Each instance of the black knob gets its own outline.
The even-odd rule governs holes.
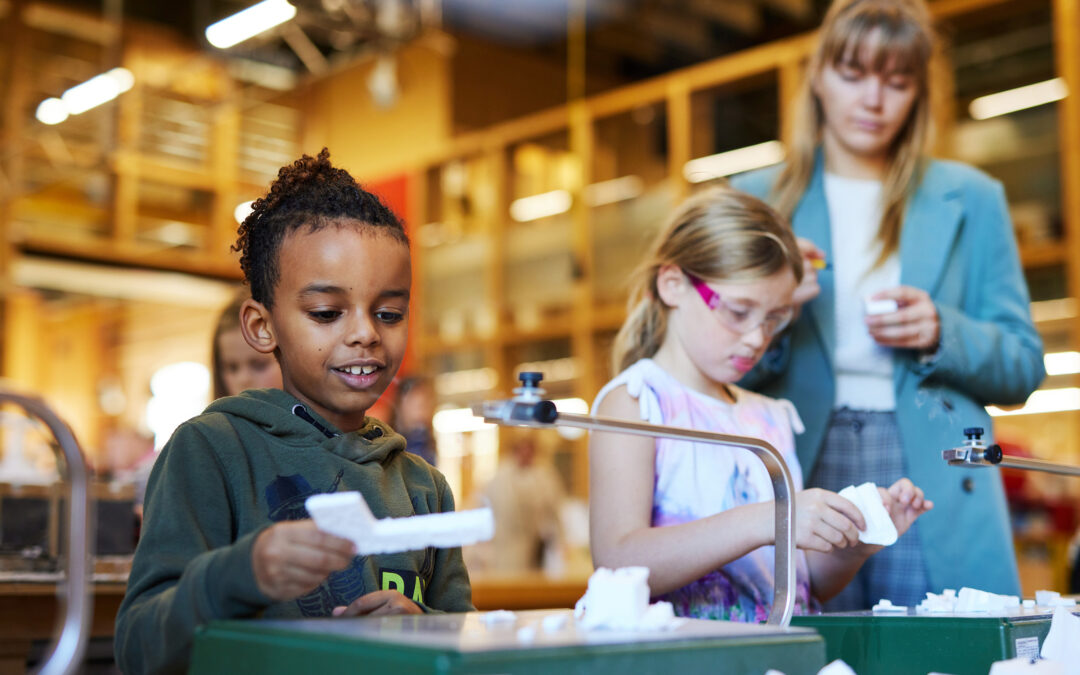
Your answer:
[[[970,427],[964,429],[965,437],[969,440],[980,440],[985,430],[981,427]]]
[[[545,400],[537,403],[534,408],[533,415],[533,419],[537,422],[548,424],[555,422],[558,416],[558,413],[555,404],[551,401]]]
[[[984,458],[989,462],[993,464],[997,464],[1001,462],[1003,458],[1003,452],[1001,447],[997,444],[993,444],[984,451]]]
[[[524,371],[519,373],[518,377],[521,382],[523,387],[530,388],[537,388],[543,379],[543,375],[541,372],[529,371]]]

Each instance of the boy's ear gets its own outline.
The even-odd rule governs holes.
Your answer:
[[[273,353],[277,346],[269,310],[262,304],[250,298],[242,304],[240,311],[240,328],[245,341],[255,350],[261,353],[268,354]]]
[[[657,291],[660,299],[667,307],[679,307],[685,291],[688,286],[688,282],[680,267],[669,264],[660,267],[657,273]]]

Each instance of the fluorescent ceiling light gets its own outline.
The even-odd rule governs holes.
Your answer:
[[[775,140],[687,161],[683,168],[684,177],[688,182],[698,183],[775,164],[783,161],[785,154],[783,144]]]
[[[118,67],[90,79],[65,91],[60,98],[49,98],[40,103],[35,113],[38,120],[45,124],[53,125],[61,123],[71,115],[80,114],[114,99],[121,94],[131,89],[134,83],[134,76],[127,68]]]
[[[586,203],[593,207],[601,206],[635,198],[642,194],[644,185],[642,179],[634,174],[614,179],[595,183],[585,186],[584,195]]]
[[[125,68],[118,67],[90,79],[65,91],[61,98],[69,114],[79,114],[112,100],[121,94],[131,89],[134,83],[134,77],[130,71]]]
[[[247,217],[252,212],[254,204],[254,200],[243,202],[237,205],[234,210],[234,218],[238,224],[242,224]]]
[[[206,38],[211,45],[224,50],[294,18],[297,9],[286,0],[265,0],[211,25],[205,31]]]
[[[49,125],[59,124],[67,119],[69,115],[68,109],[61,99],[53,97],[46,99],[40,103],[36,111],[36,118],[43,123]]]
[[[1072,351],[1067,352],[1049,353],[1044,355],[1044,364],[1048,375],[1052,376],[1073,374],[1080,373],[1080,352]]]
[[[510,215],[516,222],[528,222],[560,214],[569,211],[572,201],[570,193],[566,190],[560,189],[514,200],[510,206]]]
[[[990,415],[995,417],[1080,410],[1080,388],[1074,387],[1067,388],[1038,390],[1033,393],[1022,408],[1011,410],[1004,410],[994,406],[987,406],[986,410]]]
[[[970,116],[976,120],[982,120],[1057,101],[1065,98],[1067,94],[1067,88],[1063,79],[1060,77],[980,97],[973,100],[969,107]]]

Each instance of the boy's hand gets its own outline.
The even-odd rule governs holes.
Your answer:
[[[422,614],[423,610],[414,602],[396,590],[381,590],[362,595],[347,606],[340,606],[333,609],[333,616],[347,617],[369,615],[369,616],[411,614]]]
[[[859,530],[866,527],[865,521],[861,513],[853,503],[833,492],[818,488],[813,488],[797,493],[796,498],[796,547],[830,554],[833,550],[856,546],[858,542]]]
[[[258,587],[268,597],[279,602],[295,599],[313,590],[332,572],[348,567],[356,552],[352,542],[320,531],[312,520],[303,520],[276,523],[258,535],[253,545],[252,556],[253,569]]]
[[[888,488],[878,488],[882,496],[883,502],[891,517],[899,535],[903,535],[919,516],[933,508],[933,502],[925,498],[923,491],[912,483],[909,478],[901,478]]]

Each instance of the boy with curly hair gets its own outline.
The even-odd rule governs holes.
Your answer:
[[[360,188],[348,172],[332,166],[326,148],[315,159],[307,155],[280,170],[279,176],[240,227],[236,247],[252,296],[239,310],[244,339],[259,352],[274,354],[281,365],[283,388],[249,391],[213,402],[204,413],[179,427],[156,462],[148,483],[143,534],[136,553],[126,595],[117,617],[116,657],[125,673],[185,671],[196,626],[211,620],[260,616],[282,618],[472,610],[471,591],[460,549],[432,549],[374,556],[356,556],[351,542],[319,531],[307,515],[303,501],[313,493],[360,490],[377,518],[452,511],[455,500],[443,476],[418,456],[404,452],[404,438],[365,413],[391,382],[405,353],[411,276],[408,240],[400,221],[378,198]]]

